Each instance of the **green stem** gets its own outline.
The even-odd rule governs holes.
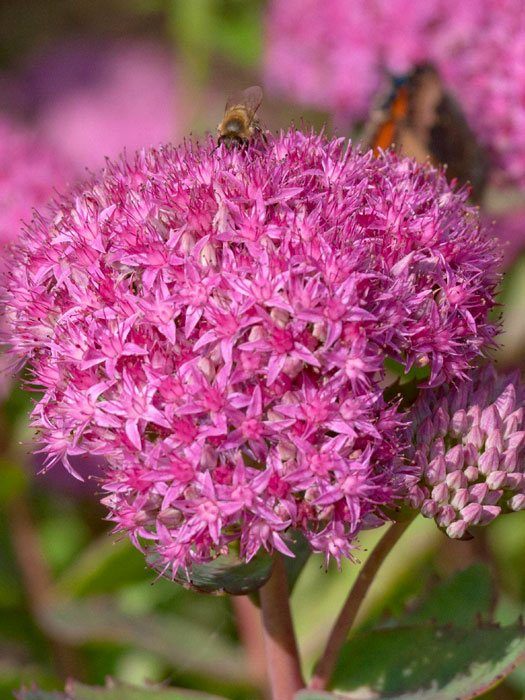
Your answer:
[[[296,639],[290,610],[288,585],[285,566],[281,555],[275,554],[272,574],[268,582],[260,589],[260,598],[265,641],[268,674],[272,700],[292,700],[296,692],[305,686],[301,671]]]
[[[325,689],[329,682],[337,662],[340,651],[347,639],[362,603],[380,567],[392,549],[411,523],[413,519],[392,524],[372,552],[362,567],[337,619],[333,626],[323,653],[314,671],[309,687],[313,689]]]

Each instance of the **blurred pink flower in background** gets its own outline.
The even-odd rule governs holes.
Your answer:
[[[501,214],[487,215],[485,218],[489,227],[492,228],[502,243],[503,261],[503,269],[507,269],[525,249],[525,205]]]
[[[33,208],[40,207],[52,196],[56,188],[63,188],[71,176],[72,170],[54,150],[34,133],[4,116],[0,116],[0,244],[10,243],[18,237],[23,220],[30,221]]]
[[[0,247],[0,274],[4,269],[4,246],[17,238],[21,230],[23,220],[27,221],[31,219],[33,208],[42,206],[53,196],[55,189],[64,187],[73,170],[48,146],[31,131],[0,114]],[[0,353],[0,399],[5,397],[11,386],[10,372],[4,355]],[[4,321],[0,317],[0,331]]]
[[[153,145],[177,139],[183,120],[178,99],[174,59],[167,47],[151,42],[116,42],[112,44],[102,44],[85,40],[75,40],[36,57],[24,76],[26,109],[33,112],[44,137],[79,166],[94,168],[102,165],[105,156],[116,157],[124,148],[131,152],[144,146]]]
[[[367,116],[374,95],[383,86],[388,73],[403,74],[420,62],[429,61],[435,64],[451,91],[456,95],[478,137],[491,153],[496,177],[525,186],[525,6],[521,0],[466,0],[462,3],[445,0],[295,0],[272,0],[267,23],[266,80],[268,88],[306,104],[332,112],[340,122],[362,120]]]

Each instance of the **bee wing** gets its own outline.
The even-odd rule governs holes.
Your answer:
[[[250,121],[253,119],[262,102],[263,94],[261,87],[257,86],[252,86],[244,90],[235,93],[229,97],[226,104],[225,111],[227,112],[236,108],[244,108],[246,111]]]

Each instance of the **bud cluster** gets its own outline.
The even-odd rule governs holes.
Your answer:
[[[472,382],[462,382],[456,387],[447,385],[423,395],[415,404],[412,413],[412,427],[413,455],[422,473],[421,482],[411,490],[410,503],[426,517],[431,518],[452,538],[463,538],[473,526],[486,525],[503,512],[518,511],[525,508],[525,425],[523,404],[525,389],[515,374],[498,377],[490,366],[476,372]]]

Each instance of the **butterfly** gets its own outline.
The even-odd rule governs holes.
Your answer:
[[[431,162],[434,166],[445,165],[448,180],[457,180],[460,185],[470,184],[472,201],[480,201],[487,183],[488,169],[487,156],[470,127],[458,103],[446,90],[437,70],[429,64],[422,64],[406,75],[393,78],[386,98],[382,95],[372,112],[364,137],[365,145],[373,149],[375,153],[393,147],[399,154],[413,158],[420,162]]]

